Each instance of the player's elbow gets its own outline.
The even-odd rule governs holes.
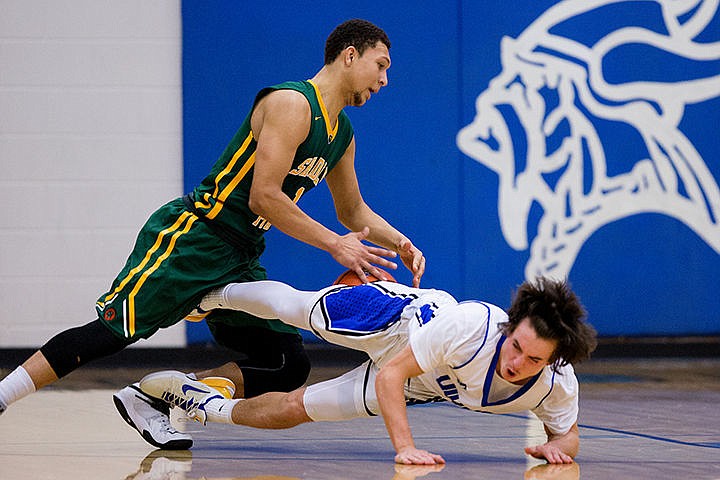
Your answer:
[[[272,208],[274,195],[270,190],[252,187],[250,193],[248,200],[248,206],[253,213],[267,218],[268,213],[272,211]]]
[[[387,366],[382,367],[377,374],[375,381],[375,385],[376,391],[379,396],[392,389],[392,385],[403,385],[406,378],[398,373],[397,370]]]
[[[377,396],[381,396],[381,394],[385,389],[386,384],[387,386],[387,369],[383,367],[378,372],[375,379],[375,388]]]
[[[255,196],[251,194],[248,200],[248,206],[253,213],[259,215],[263,215],[262,210],[262,202]]]

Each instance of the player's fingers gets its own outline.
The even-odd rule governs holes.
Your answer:
[[[370,273],[378,278],[384,278],[383,272],[377,268],[379,267],[384,268],[391,270],[397,270],[397,264],[389,260],[377,255],[369,254],[361,263],[367,272]]]
[[[420,465],[433,464],[430,458],[424,457],[417,452],[407,452],[405,453],[396,455],[395,462],[407,465]]]
[[[380,247],[366,246],[367,250],[369,253],[378,257],[384,257],[395,258],[397,255],[397,253],[393,251]]]
[[[363,284],[369,283],[365,272],[369,272],[368,268],[360,266],[359,267],[353,268],[352,269],[356,274],[358,278],[362,281]]]
[[[553,463],[562,464],[568,464],[573,463],[573,458],[568,455],[562,452],[558,452],[555,456],[555,460],[557,460]]]
[[[414,455],[414,459],[416,464],[427,465],[432,465],[440,463],[445,463],[443,458],[439,455],[431,453],[427,451],[421,450]]]
[[[418,268],[414,269],[413,284],[414,287],[418,288],[420,284],[420,281],[424,273],[425,269],[425,258],[421,257],[418,263]]]
[[[414,271],[419,272],[423,272],[425,268],[425,258],[422,252],[418,252],[418,255],[414,258],[413,265]]]
[[[378,267],[387,269],[392,270],[396,270],[398,266],[394,263],[386,260],[381,261],[378,259],[376,260],[369,260],[373,262],[368,264],[367,271],[372,274],[378,278],[384,278],[383,273]]]
[[[572,457],[559,450],[555,449],[548,449],[543,456],[549,463],[554,464],[561,464],[572,463],[573,461]]]
[[[530,447],[525,447],[525,453],[535,458],[546,458],[537,450],[539,449],[535,446],[528,446]]]

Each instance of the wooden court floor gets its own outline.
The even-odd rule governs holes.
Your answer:
[[[543,441],[540,423],[523,415],[505,416],[474,413],[443,404],[410,407],[409,416],[418,446],[443,455],[448,463],[443,467],[406,467],[394,465],[391,445],[380,418],[354,420],[349,422],[308,424],[284,431],[265,431],[235,426],[186,423],[181,426],[193,434],[196,443],[190,451],[164,452],[149,446],[114,411],[111,396],[115,390],[153,369],[81,369],[52,387],[19,401],[0,418],[0,479],[113,479],[117,480],[224,479],[391,479],[395,480],[430,479],[707,479],[720,480],[720,360],[592,360],[578,369],[582,389],[580,418],[581,450],[575,465],[551,466],[525,456],[522,446]],[[348,368],[319,366],[311,374],[312,383],[336,374]]]

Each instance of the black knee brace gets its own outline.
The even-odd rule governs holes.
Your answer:
[[[101,324],[101,320],[97,319],[83,326],[72,328],[59,333],[42,346],[40,350],[58,377],[61,378],[89,361],[119,352],[133,342],[122,339],[116,336],[107,328]]]
[[[251,397],[273,391],[289,392],[303,385],[307,379],[310,371],[310,362],[303,345],[300,334],[279,332],[267,328],[255,326],[240,326],[227,324],[220,321],[209,321],[208,325],[217,343],[243,355],[236,363],[241,369],[243,376],[245,397]]]
[[[237,362],[243,374],[245,398],[250,398],[268,392],[274,391],[289,392],[302,386],[307,380],[310,370],[310,362],[304,348],[292,348],[280,353],[276,353],[273,357],[265,356],[261,358],[250,358]]]

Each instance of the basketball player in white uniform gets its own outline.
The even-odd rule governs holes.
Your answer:
[[[406,413],[406,405],[443,400],[476,412],[507,413],[530,410],[540,418],[549,437],[545,444],[525,448],[527,453],[552,463],[571,463],[578,450],[578,383],[571,364],[586,359],[596,346],[595,330],[583,320],[584,310],[565,282],[541,278],[534,282],[521,285],[508,312],[488,303],[476,301],[458,302],[449,294],[438,290],[420,289],[383,281],[351,287],[334,285],[317,292],[299,291],[281,282],[263,281],[228,285],[207,295],[199,306],[205,310],[219,308],[241,310],[263,318],[277,318],[296,327],[309,330],[329,342],[369,353],[370,361],[339,377],[287,393],[273,392],[250,399],[226,400],[218,390],[176,371],[150,373],[139,384],[144,392],[181,408],[197,420],[238,424],[260,428],[287,428],[309,421],[334,421],[382,414],[396,452],[395,462],[410,464],[444,463],[443,457],[415,447]]]

